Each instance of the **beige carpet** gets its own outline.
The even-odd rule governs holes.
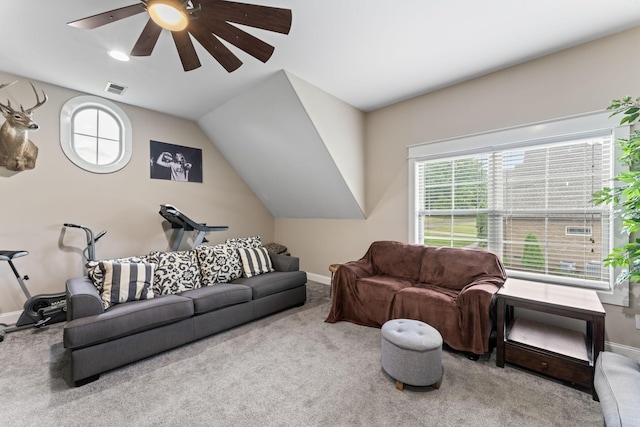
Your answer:
[[[402,392],[395,389],[394,382],[380,368],[380,330],[346,323],[328,324],[323,322],[329,310],[328,287],[310,282],[307,304],[104,374],[98,381],[76,388],[70,386],[69,359],[61,344],[61,323],[45,329],[11,333],[0,346],[0,424],[6,426],[378,426],[602,426],[600,406],[589,394],[509,366],[503,369],[495,367],[495,356],[474,362],[457,353],[443,352],[444,378],[440,389],[408,387]]]

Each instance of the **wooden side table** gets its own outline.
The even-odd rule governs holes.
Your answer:
[[[497,293],[497,352],[496,363],[498,367],[504,367],[505,362],[524,367],[560,380],[568,382],[590,389],[595,401],[597,396],[593,386],[594,366],[599,353],[604,350],[605,311],[595,291],[517,279],[508,279],[505,284]],[[515,307],[586,321],[585,333],[549,325],[513,316]]]

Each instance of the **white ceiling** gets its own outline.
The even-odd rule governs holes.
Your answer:
[[[0,26],[4,40],[0,44],[0,71],[50,83],[123,102],[196,120],[280,70],[284,69],[359,109],[369,111],[421,94],[632,27],[640,24],[640,0],[539,0],[526,2],[510,0],[304,0],[244,0],[253,3],[292,9],[293,23],[289,36],[249,28],[252,34],[276,47],[272,58],[265,64],[231,47],[245,64],[230,75],[195,42],[202,67],[190,72],[184,72],[169,33],[164,30],[151,57],[137,57],[126,63],[114,61],[105,54],[110,49],[130,51],[148,19],[141,14],[92,30],[72,28],[66,22],[136,3],[132,0],[27,0],[13,1],[5,0],[0,3]],[[107,94],[104,89],[108,81],[129,87],[122,96]]]

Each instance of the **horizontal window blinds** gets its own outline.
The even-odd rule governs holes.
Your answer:
[[[524,277],[551,276],[557,281],[596,287],[607,287],[609,282],[609,269],[602,266],[601,261],[610,249],[610,226],[612,213],[610,207],[593,205],[591,195],[608,184],[613,174],[613,137],[610,130],[599,135],[578,138],[572,137],[547,139],[537,144],[515,145],[511,148],[416,162],[416,213],[418,220],[418,239],[425,244],[443,246],[487,248],[500,254],[507,268]]]

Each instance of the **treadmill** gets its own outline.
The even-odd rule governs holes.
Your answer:
[[[177,251],[181,244],[185,231],[197,231],[198,233],[192,245],[192,249],[207,241],[205,237],[208,232],[217,231],[224,231],[228,230],[229,226],[208,226],[207,224],[195,222],[174,206],[169,204],[161,204],[159,214],[164,218],[171,223],[172,228],[177,231],[173,243],[171,250],[173,251]]]

